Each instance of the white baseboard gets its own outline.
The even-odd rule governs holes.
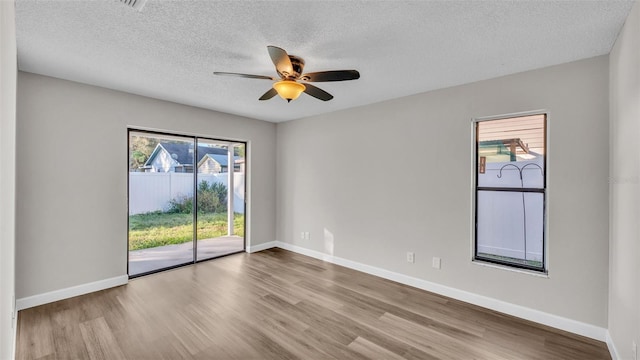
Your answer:
[[[115,277],[84,284],[40,294],[35,295],[23,298],[17,299],[16,304],[17,311],[37,306],[65,299],[118,286],[123,285],[128,283],[128,276],[125,275]]]
[[[606,342],[613,360],[619,359],[617,351],[607,329],[533,309],[465,291],[376,267],[360,263],[328,254],[279,241],[273,241],[248,247],[247,252],[252,253],[276,247],[332,263],[400,283],[435,293],[472,304],[524,319],[601,341]],[[17,311],[80,295],[126,284],[128,280],[128,275],[116,277],[19,299],[16,302]]]
[[[262,251],[271,248],[276,247],[276,241],[272,241],[265,243],[259,244],[252,246],[247,247],[247,248],[246,252],[251,253]]]
[[[18,299],[16,301],[16,307],[17,311],[45,304],[105,289],[126,284],[128,283],[128,275],[123,275],[117,277],[84,284],[40,294]],[[248,247],[247,252],[252,253],[276,247],[276,241],[272,241],[270,242],[264,243]]]
[[[600,327],[514,304],[435,283],[376,267],[356,262],[280,241],[276,241],[274,246],[287,250],[322,260],[356,270],[407,285],[435,293],[472,304],[531,321],[601,341],[606,341],[607,330]]]
[[[607,329],[606,334],[606,343],[609,351],[612,358],[612,360],[616,360],[621,359],[612,338],[611,337],[610,333]]]

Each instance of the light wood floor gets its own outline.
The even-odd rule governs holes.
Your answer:
[[[279,249],[272,249],[254,254],[239,254],[133,280],[128,285],[20,311],[18,323],[17,359],[493,359],[611,359],[604,343],[552,329],[338,266]]]

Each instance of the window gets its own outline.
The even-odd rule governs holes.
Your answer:
[[[475,234],[474,259],[514,267],[538,271],[546,271],[545,249],[546,153],[546,114],[475,121]]]

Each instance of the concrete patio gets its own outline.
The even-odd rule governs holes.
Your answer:
[[[193,262],[193,242],[188,242],[177,245],[169,245],[140,250],[129,251],[129,275],[132,276],[164,268]],[[244,250],[244,238],[237,236],[224,236],[222,237],[198,240],[197,243],[197,256],[198,260],[203,260],[228,254],[238,252]]]

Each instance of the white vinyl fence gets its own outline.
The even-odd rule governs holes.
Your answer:
[[[150,172],[146,173],[142,172],[129,172],[129,214],[131,215],[156,211],[164,211],[168,209],[170,200],[183,196],[191,197],[193,194],[193,173],[177,173],[173,172],[159,173]],[[245,177],[245,173],[234,173],[234,212],[239,213],[244,213],[244,199]],[[228,186],[228,173],[222,173],[218,174],[197,174],[199,183],[204,180],[210,183],[218,182]]]
[[[477,230],[478,252],[523,259],[541,261],[543,248],[544,201],[541,193],[530,193],[496,192],[480,191],[477,198],[478,216],[478,226]],[[543,168],[542,157],[529,161],[487,163],[486,172],[478,175],[478,185],[489,187],[506,187],[519,189],[523,187],[540,188],[544,187],[544,176],[539,166]],[[519,176],[522,168],[522,182]]]

